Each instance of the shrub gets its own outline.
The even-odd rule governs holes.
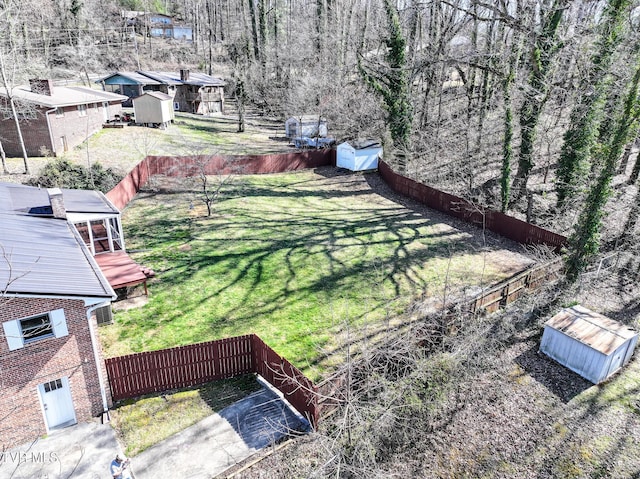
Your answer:
[[[49,188],[54,187],[74,189],[94,189],[104,192],[111,190],[122,179],[123,175],[119,172],[110,168],[105,169],[101,164],[97,163],[92,164],[90,170],[80,165],[72,163],[65,159],[57,159],[48,163],[42,170],[39,176],[31,179],[26,182],[27,185]]]

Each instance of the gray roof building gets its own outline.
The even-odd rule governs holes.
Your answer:
[[[66,221],[58,219],[6,213],[0,213],[0,283],[6,295],[52,295],[68,297],[82,297],[115,299],[115,294],[73,226]]]
[[[29,86],[17,86],[9,90],[0,87],[0,108],[4,113],[0,118],[0,138],[7,156],[45,156],[49,154],[57,156],[68,151],[86,140],[88,136],[102,129],[103,125],[119,117],[122,110],[122,102],[128,98],[118,93],[78,86],[62,86],[54,85],[51,79],[31,79]],[[10,100],[15,102],[18,126],[13,118],[14,112],[9,108]]]
[[[182,69],[177,72],[155,71],[116,72],[96,80],[107,91],[124,94],[129,98],[124,102],[124,106],[132,106],[132,100],[141,96],[147,91],[160,91],[172,97],[174,110],[192,113],[208,114],[220,112],[224,114],[224,87],[226,83],[223,79],[198,72],[192,72],[187,69]]]
[[[107,102],[121,102],[127,99],[127,97],[119,94],[77,86],[68,87],[60,86],[51,87],[48,93],[38,91],[32,85],[28,86],[16,86],[10,91],[14,99],[19,99],[25,102],[49,108],[53,108]],[[0,97],[7,97],[7,90],[0,86]]]
[[[60,219],[54,211],[53,200],[56,191],[9,183],[0,183],[0,282],[0,288],[4,294],[35,295],[59,295],[67,297],[85,297],[115,299],[115,293],[99,267],[74,223],[90,222],[96,216],[114,217],[120,213],[102,193],[96,191],[67,189],[61,192],[65,217]]]

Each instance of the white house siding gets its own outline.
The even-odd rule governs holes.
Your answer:
[[[169,96],[161,93],[157,94],[158,96],[163,95],[163,99],[159,98],[152,93],[147,93],[133,100],[136,122],[140,124],[166,124],[170,122],[174,116],[172,100]]]

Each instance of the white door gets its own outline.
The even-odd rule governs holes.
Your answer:
[[[105,123],[108,122],[109,117],[108,112],[108,102],[103,102],[102,106],[103,112],[103,119]]]
[[[67,376],[58,379],[41,384],[38,386],[44,410],[45,417],[48,429],[67,426],[76,423],[76,417]]]

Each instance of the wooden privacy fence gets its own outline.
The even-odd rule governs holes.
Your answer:
[[[395,191],[413,199],[427,206],[475,225],[487,229],[521,244],[545,244],[557,251],[566,243],[566,237],[502,213],[470,202],[464,199],[417,182],[394,172],[385,162],[379,162],[379,172],[384,181]]]
[[[322,149],[320,150],[307,150],[299,152],[259,155],[246,155],[240,156],[218,155],[182,156],[177,157],[167,156],[148,156],[134,167],[121,182],[106,194],[110,201],[119,209],[123,209],[148,181],[153,175],[162,175],[172,177],[190,177],[197,176],[202,172],[207,175],[228,174],[262,174],[275,173],[335,165],[335,149]]]
[[[252,334],[149,352],[138,353],[106,359],[105,363],[113,401],[136,397],[146,394],[193,386],[216,380],[225,379],[252,373],[259,374],[282,393],[295,409],[306,417],[314,428],[317,426],[318,413],[316,387],[296,367],[280,356],[256,335]]]
[[[527,293],[535,290],[542,286],[558,279],[562,272],[563,266],[563,262],[562,258],[557,258],[553,260],[533,267],[523,271],[485,291],[469,302],[464,309],[472,313],[484,311],[491,313],[515,301]]]
[[[134,167],[120,183],[105,195],[119,209],[124,208],[154,174],[175,177],[192,177],[203,173],[208,175],[225,174],[258,174],[275,173],[334,165],[336,153],[335,149],[323,149],[278,154],[233,156],[229,155],[210,155],[173,157],[169,156],[148,156]],[[470,202],[464,199],[417,182],[395,172],[385,163],[380,160],[378,169],[381,177],[392,189],[429,207],[491,231],[522,244],[545,244],[557,251],[566,243],[566,237],[494,210]]]

